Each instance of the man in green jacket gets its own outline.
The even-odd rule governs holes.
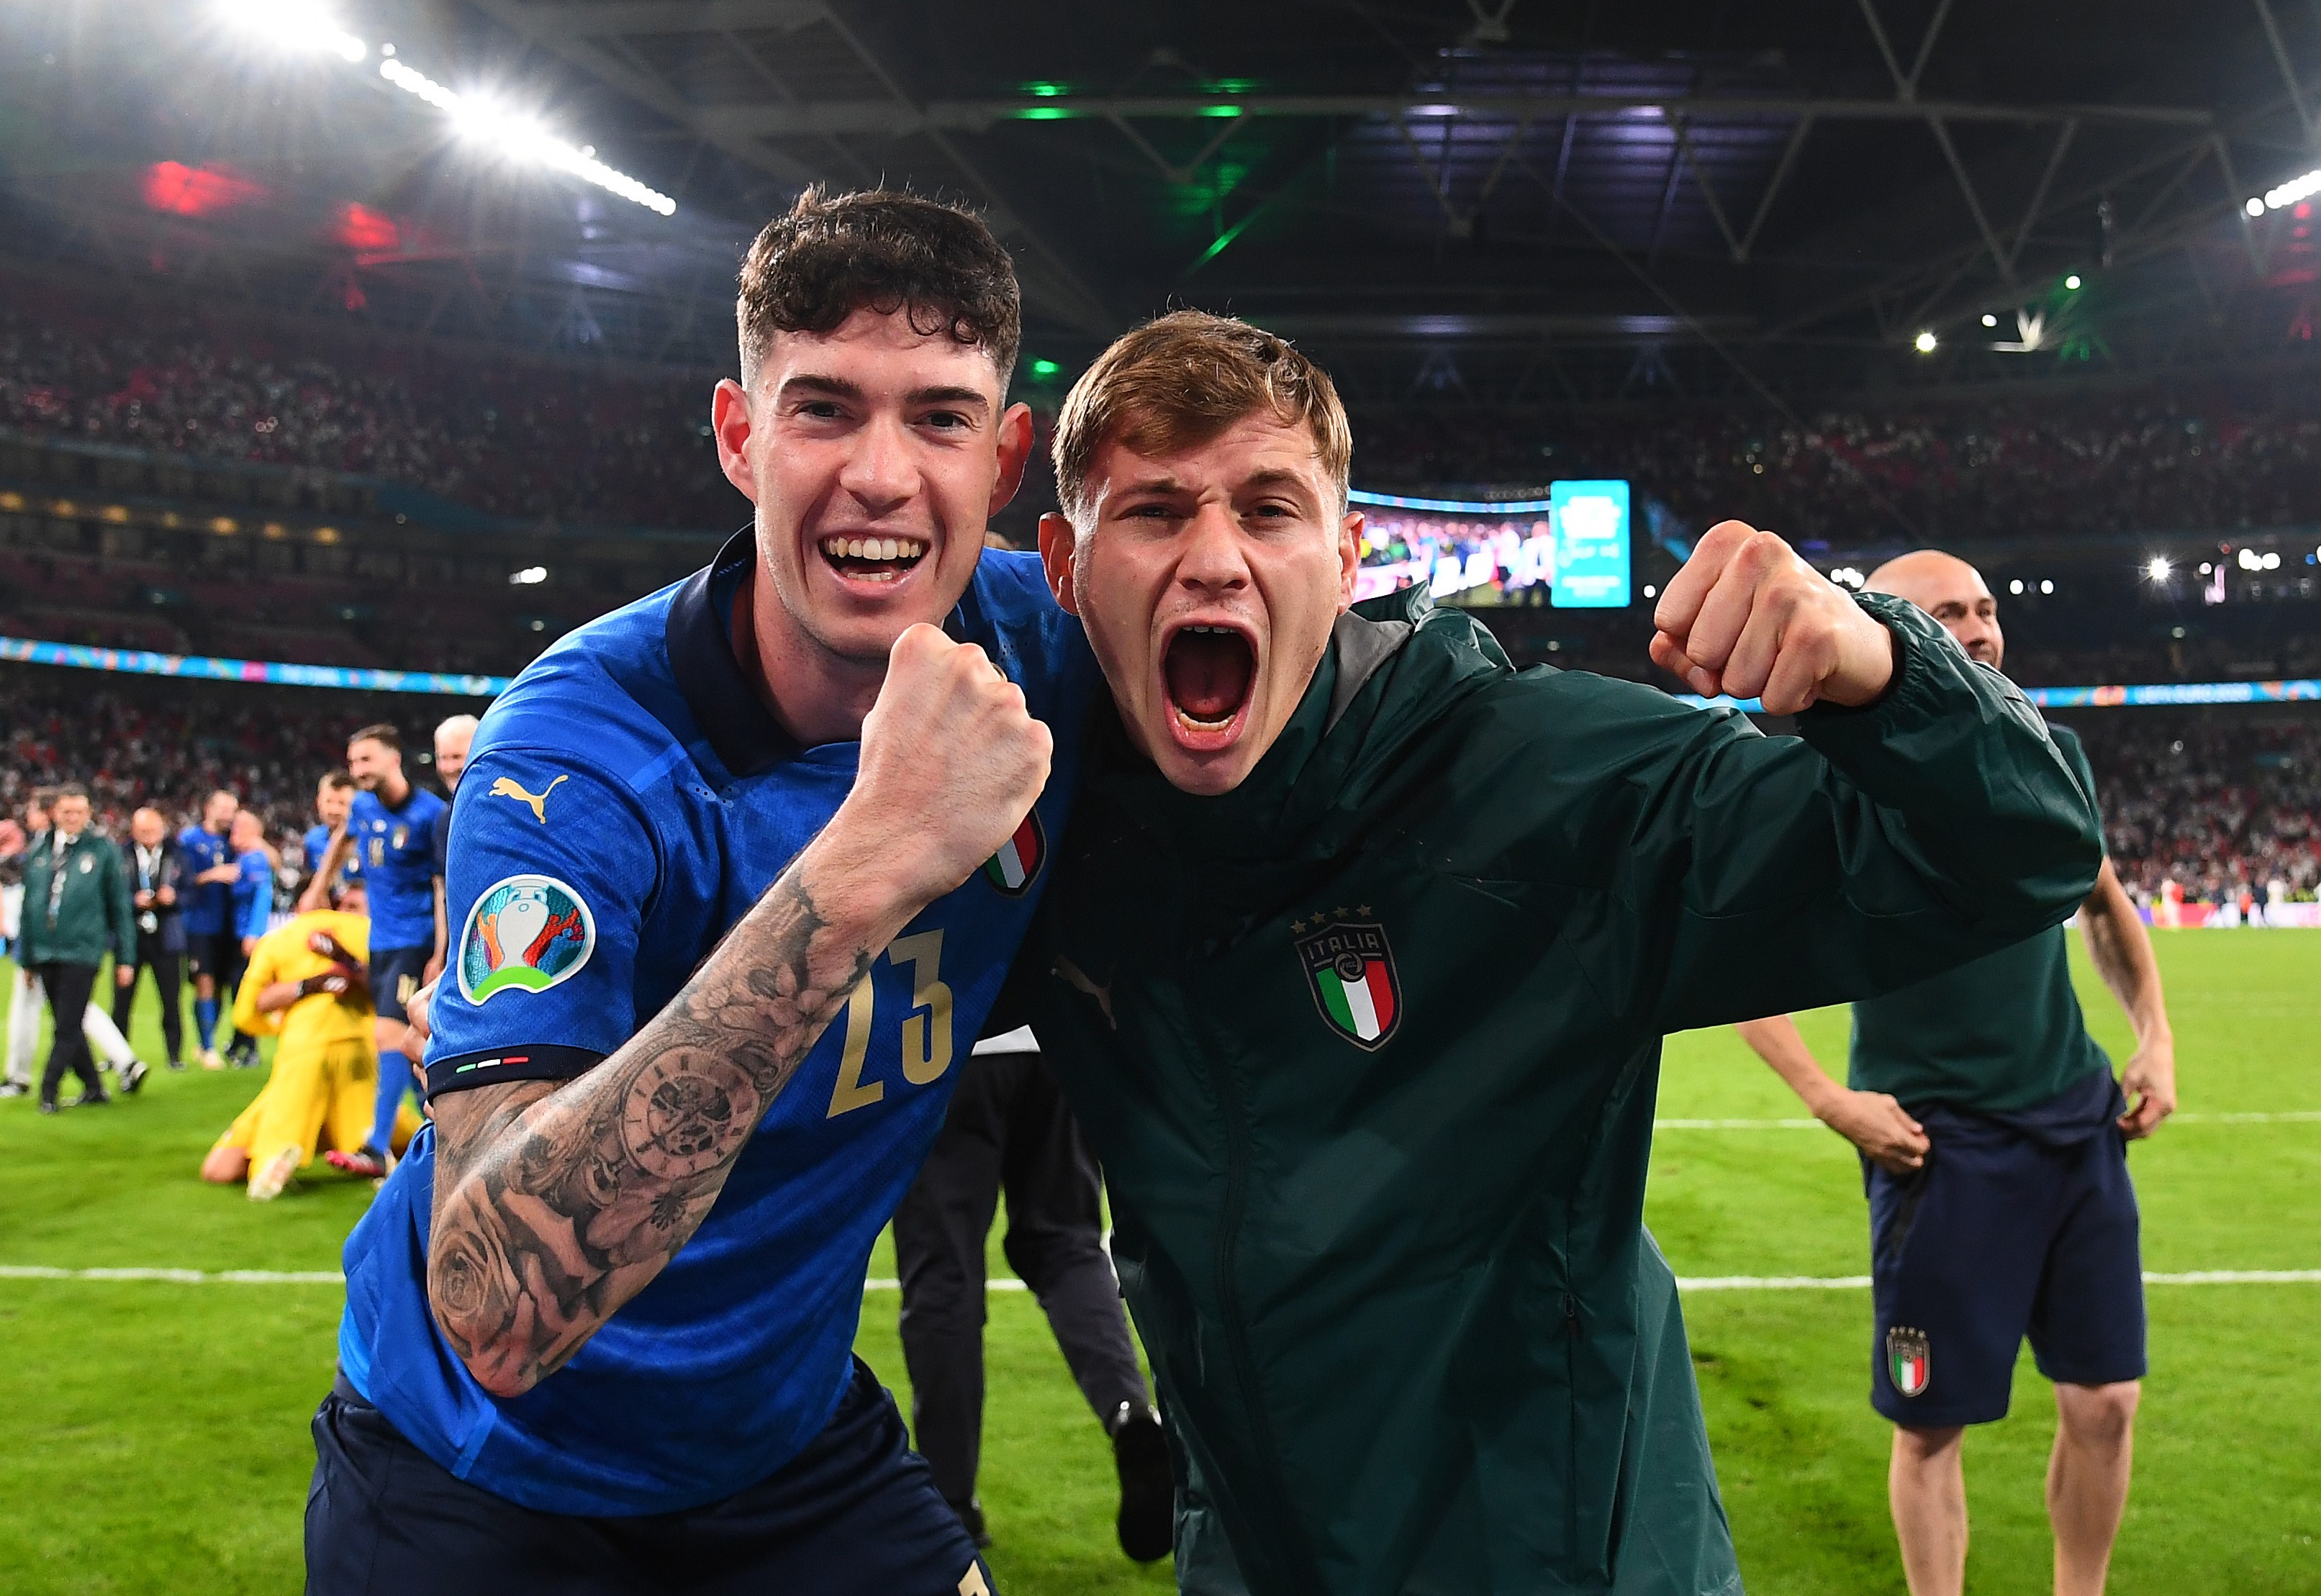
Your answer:
[[[91,1057],[82,1027],[71,1021],[85,1011],[105,953],[114,953],[116,982],[125,986],[134,979],[136,930],[126,877],[118,849],[92,830],[89,794],[78,784],[60,787],[50,812],[51,829],[31,851],[26,862],[22,930],[22,963],[39,978],[58,1022],[41,1085],[40,1112],[57,1112],[57,1090],[68,1067],[82,1082],[81,1103],[100,1104],[110,1101]]]
[[[1642,1226],[1642,1210],[1661,1034],[1894,987],[2054,923],[2088,893],[2101,857],[2090,803],[2023,697],[1905,603],[1843,595],[1771,536],[1730,521],[1712,530],[1658,605],[1652,657],[1705,694],[1753,694],[1800,718],[1800,738],[1766,739],[1736,712],[1693,710],[1649,687],[1546,670],[1515,673],[1482,628],[1409,592],[1352,606],[1359,517],[1346,512],[1349,431],[1328,379],[1280,340],[1237,322],[1181,312],[1122,339],[1079,381],[1060,416],[1055,450],[1063,514],[1042,521],[1042,546],[1060,603],[1082,618],[1116,700],[1090,733],[1081,798],[1018,984],[1111,1183],[1116,1265],[1152,1359],[1181,1469],[1177,1567],[1190,1592],[1725,1592],[1740,1589],[1670,1273]]]

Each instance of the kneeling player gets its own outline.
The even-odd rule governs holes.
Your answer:
[[[1872,1407],[1895,1425],[1889,1501],[1913,1596],[1954,1596],[1964,1588],[1968,1537],[1961,1428],[2005,1417],[2021,1344],[2027,1337],[2055,1392],[2059,1419],[2047,1490],[2060,1596],[2100,1593],[2129,1485],[2133,1422],[2145,1366],[2145,1319],[2137,1205],[2125,1142],[2149,1134],[2176,1105],[2172,1035],[2148,932],[2107,863],[2079,915],[2090,960],[2127,1011],[2139,1046],[2119,1081],[2084,1025],[2061,926],[1911,987],[1854,1004],[1849,1090],[1825,1075],[1787,1015],[1744,1023],[1739,1031],[1817,1114],[1861,1149],[1871,1222],[1873,1301]],[[1867,585],[1913,601],[1944,626],[1971,658],[1998,669],[2005,645],[1994,597],[1971,565],[1924,549],[1881,566]],[[2052,728],[2092,794],[2093,775],[2074,734]]]
[[[305,912],[258,940],[235,1001],[234,1023],[242,1033],[278,1037],[272,1070],[265,1086],[214,1146],[202,1165],[202,1178],[218,1184],[245,1180],[251,1201],[271,1201],[319,1150],[350,1150],[361,1146],[370,1129],[377,1075],[372,1004],[364,973],[370,929],[360,884],[341,888],[335,908]],[[418,1116],[406,1107],[396,1140],[402,1146],[419,1127]]]
[[[1554,671],[1515,672],[1481,627],[1411,590],[1350,610],[1361,517],[1347,512],[1348,424],[1327,379],[1285,343],[1246,325],[1182,313],[1126,336],[1076,385],[1055,437],[1061,515],[1041,529],[1051,586],[1083,621],[1113,693],[1088,731],[1079,808],[1023,962],[1034,1023],[1100,1156],[1115,1204],[1115,1256],[1182,1450],[1178,1573],[1188,1591],[1711,1591],[1739,1588],[1670,1273],[1640,1223],[1661,1034],[1902,984],[2052,925],[2085,895],[2101,858],[2094,813],[2035,712],[1907,603],[1844,595],[1770,536],[1730,521],[1711,530],[1659,604],[1653,656],[1706,693],[1754,694],[1800,718],[1801,738],[1764,739],[1735,712],[1693,710],[1651,688]]]

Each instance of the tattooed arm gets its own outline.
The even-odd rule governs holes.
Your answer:
[[[1013,832],[1046,779],[1050,740],[1015,688],[976,649],[920,625],[898,639],[878,700],[866,719],[856,787],[827,827],[762,896],[670,1004],[590,1073],[569,1083],[515,1082],[437,1098],[438,1151],[427,1288],[438,1326],[481,1385],[501,1397],[519,1395],[562,1365],[610,1316],[651,1282],[702,1223],[758,1122],[884,947],[924,907],[958,885]]]

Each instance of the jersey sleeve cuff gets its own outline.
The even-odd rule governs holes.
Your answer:
[[[430,1061],[426,1066],[427,1094],[430,1100],[447,1093],[517,1080],[567,1080],[587,1073],[607,1055],[600,1051],[559,1044],[532,1044],[472,1051]]]

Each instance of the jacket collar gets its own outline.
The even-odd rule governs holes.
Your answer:
[[[733,600],[756,556],[753,527],[745,526],[726,541],[712,562],[681,585],[668,611],[664,637],[672,674],[694,721],[725,769],[736,777],[752,776],[798,755],[800,748],[760,701],[734,657],[729,629]]]

